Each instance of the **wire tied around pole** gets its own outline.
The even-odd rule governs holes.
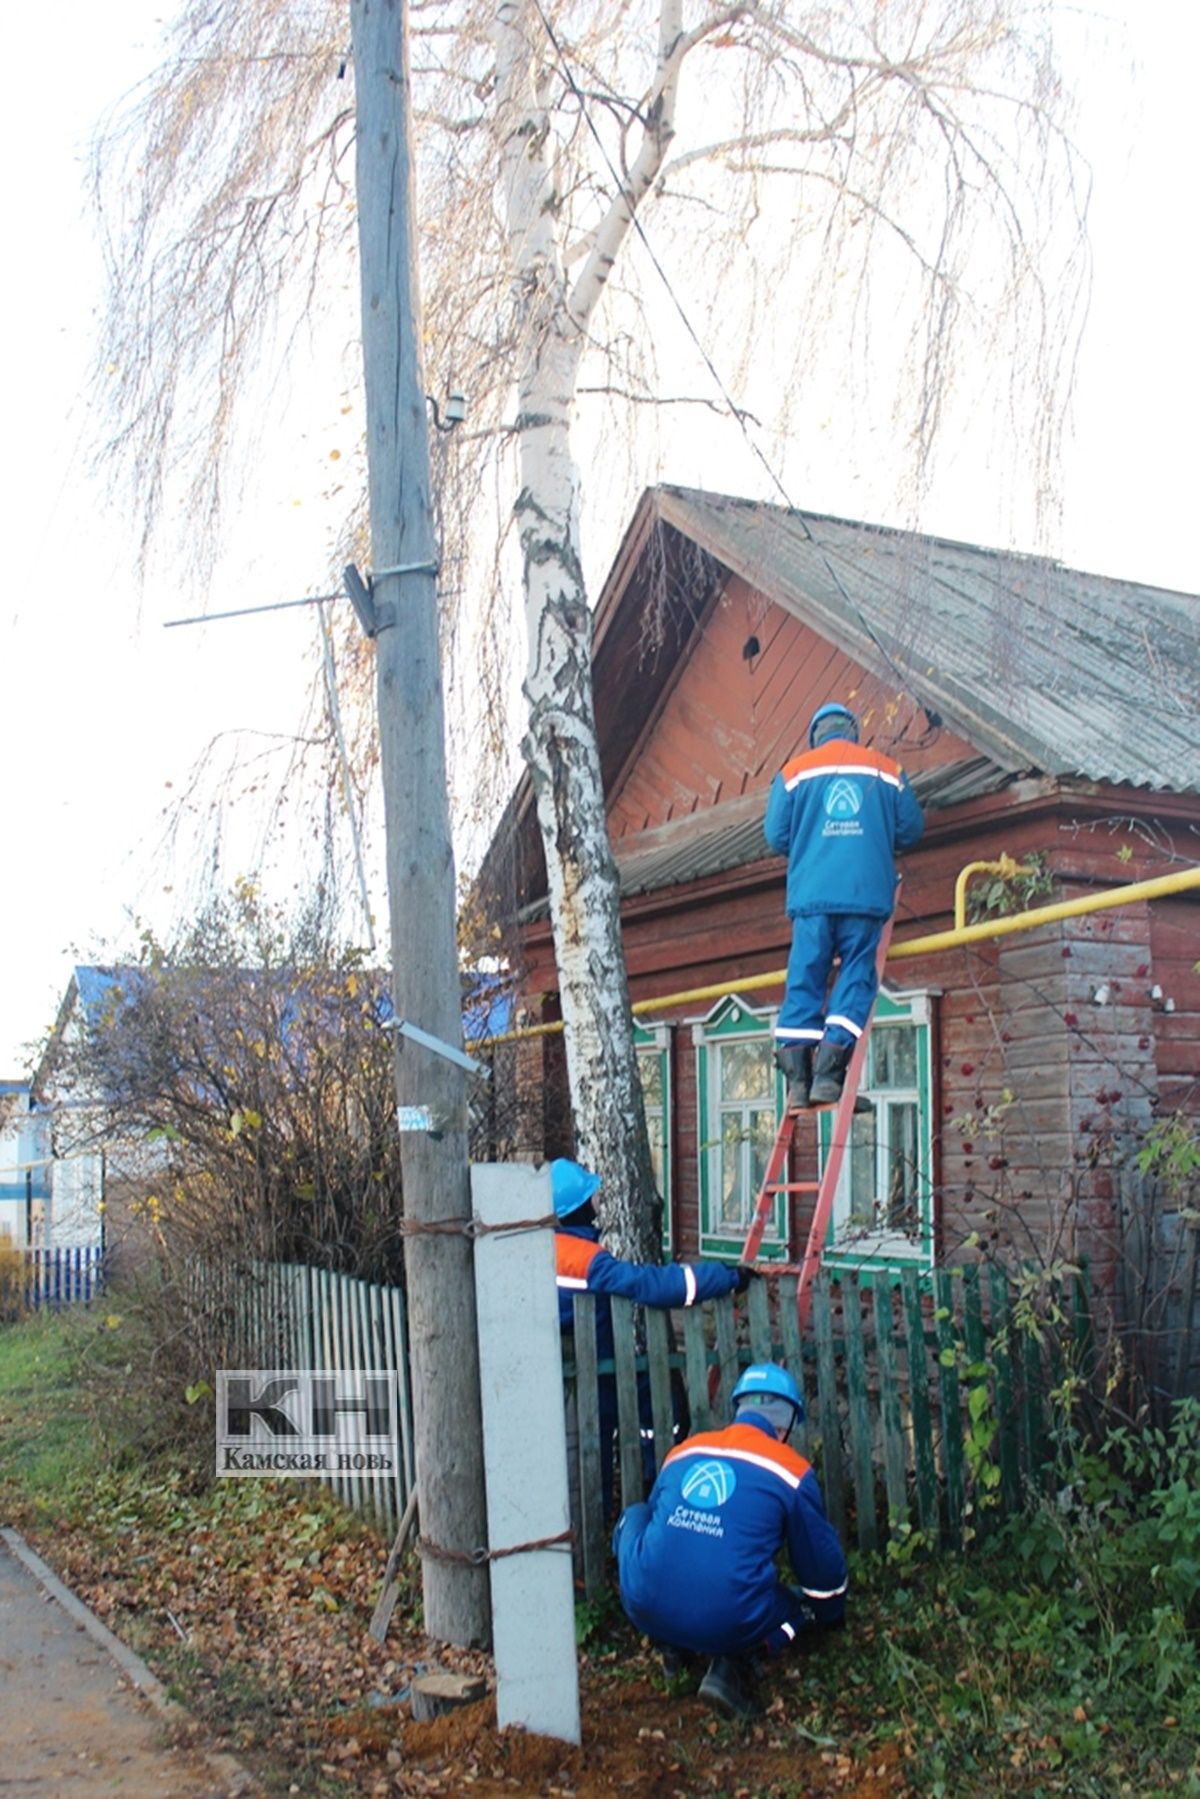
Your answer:
[[[495,1549],[479,1547],[469,1551],[448,1550],[424,1537],[418,1537],[416,1547],[419,1555],[448,1564],[460,1564],[481,1567],[493,1561],[513,1555],[545,1549],[571,1549],[576,1537],[572,1528],[556,1535]]]
[[[541,1217],[493,1224],[484,1223],[476,1214],[466,1219],[438,1221],[426,1221],[404,1218],[399,1221],[398,1228],[402,1235],[458,1235],[473,1239],[492,1234],[514,1234],[556,1228],[558,1221],[556,1215],[548,1214]]]

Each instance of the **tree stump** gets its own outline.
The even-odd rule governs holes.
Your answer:
[[[411,1709],[414,1720],[427,1721],[443,1714],[484,1698],[488,1689],[484,1678],[444,1672],[435,1672],[415,1677],[411,1684]]]

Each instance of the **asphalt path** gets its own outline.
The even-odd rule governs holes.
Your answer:
[[[170,1744],[171,1727],[186,1721],[142,1662],[113,1636],[53,1575],[14,1532],[0,1532],[0,1795],[120,1795],[127,1799],[223,1799],[255,1789],[230,1758]]]

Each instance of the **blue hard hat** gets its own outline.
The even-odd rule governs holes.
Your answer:
[[[857,718],[845,705],[838,703],[829,703],[818,708],[810,721],[808,739],[810,747],[816,747],[818,742],[841,736],[857,743],[859,730]],[[845,722],[846,728],[829,728],[818,730],[821,725],[835,718]]]
[[[787,1400],[795,1409],[796,1421],[804,1421],[805,1408],[802,1394],[796,1381],[787,1369],[773,1362],[750,1364],[742,1373],[733,1390],[732,1399],[735,1410],[743,1400],[751,1404],[755,1398],[770,1398]]]
[[[590,1201],[601,1186],[600,1177],[576,1162],[565,1158],[557,1158],[550,1163],[554,1209],[556,1216],[561,1219],[570,1215]]]

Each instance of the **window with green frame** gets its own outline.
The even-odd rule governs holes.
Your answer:
[[[671,1092],[669,1047],[671,1030],[667,1025],[643,1026],[634,1021],[634,1037],[653,1166],[657,1190],[664,1202],[662,1240],[664,1252],[671,1252],[670,1149]]]
[[[871,1111],[856,1113],[836,1192],[822,1264],[828,1269],[931,1267],[933,1256],[933,1216],[930,1015],[929,995],[880,993],[867,1042],[866,1064],[859,1091],[873,1102]],[[832,1112],[820,1115],[819,1132],[822,1166],[828,1154],[832,1127]]]
[[[775,1011],[759,1011],[737,996],[722,999],[705,1020],[692,1027],[697,1056],[697,1074],[701,1253],[734,1258],[742,1252],[782,1114],[784,1085],[773,1064]],[[759,1256],[764,1261],[785,1259],[787,1251],[786,1197],[776,1197]]]

